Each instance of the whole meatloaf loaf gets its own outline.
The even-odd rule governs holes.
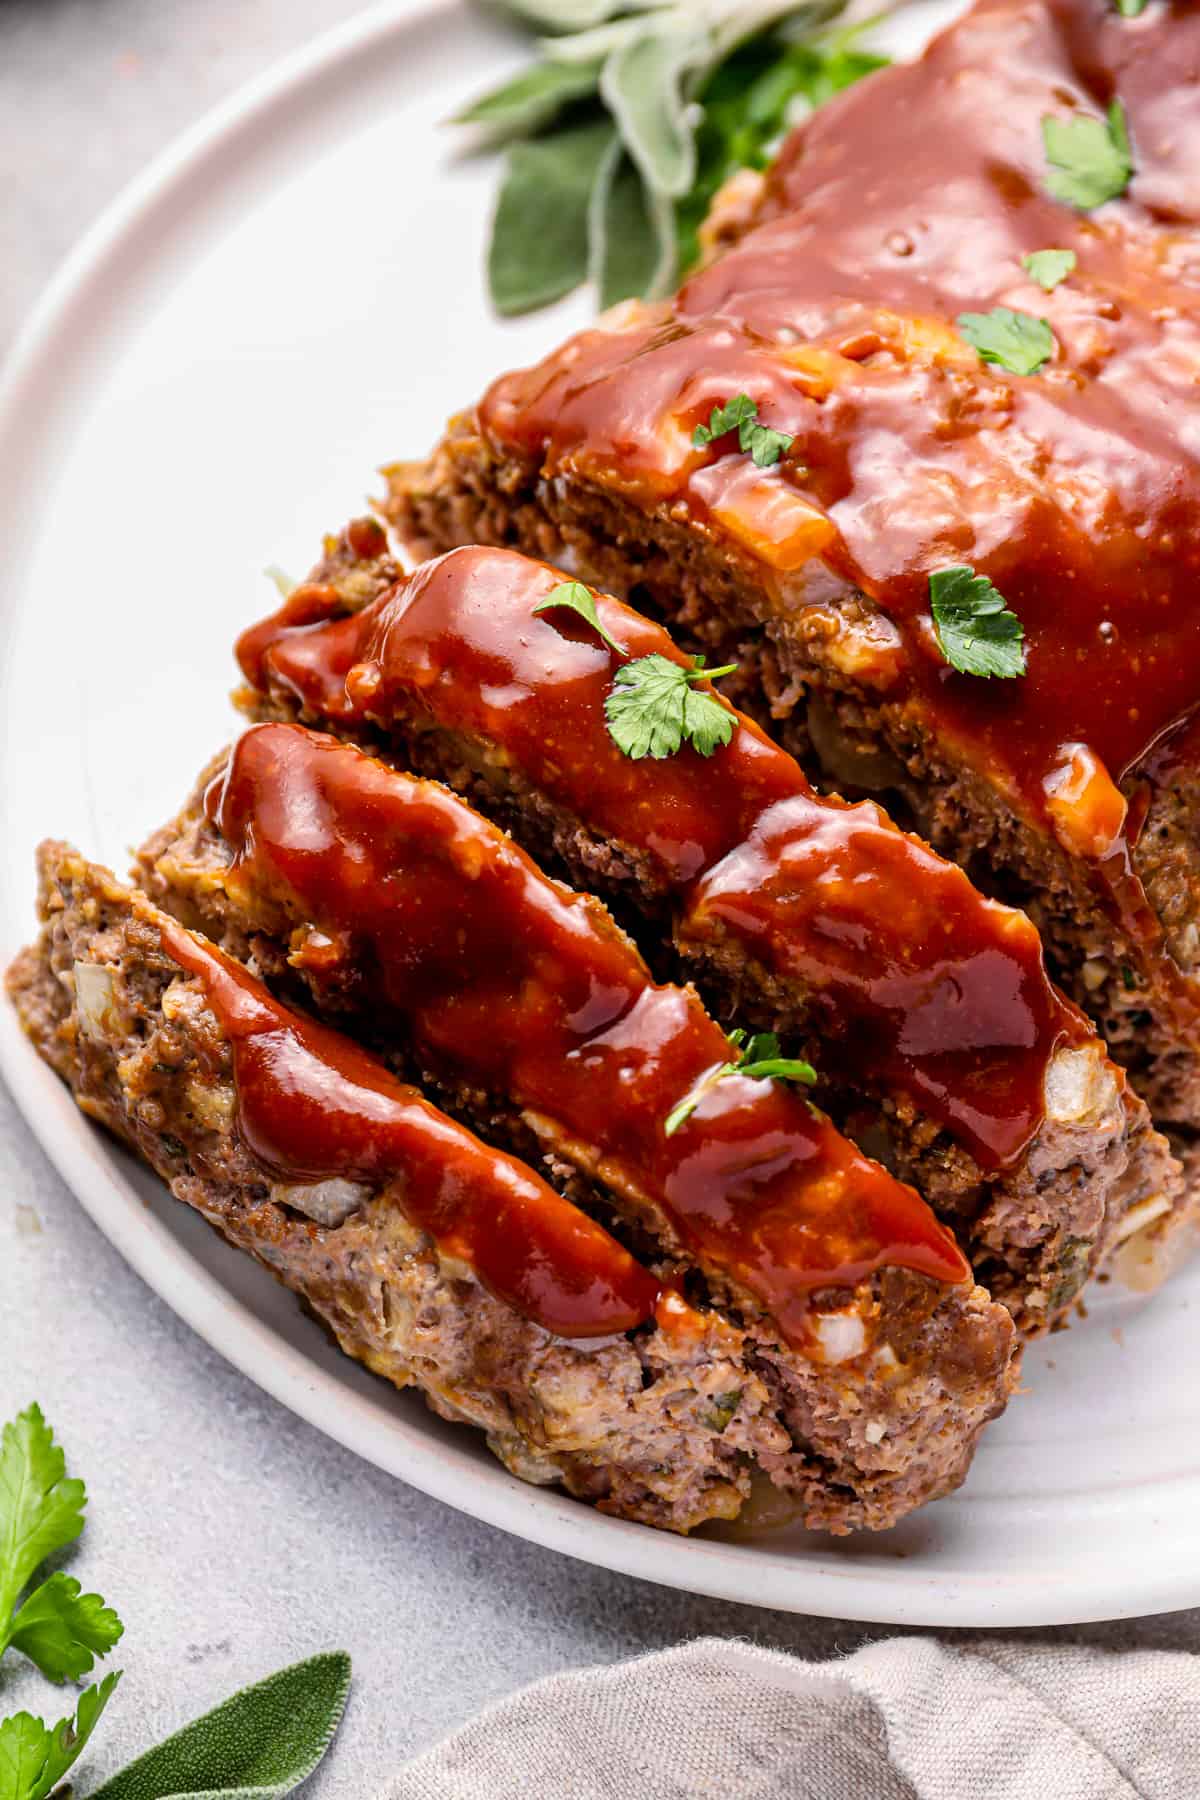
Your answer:
[[[1200,725],[1200,461],[1195,382],[1200,360],[1200,7],[1175,3],[1123,9],[1106,0],[983,0],[915,63],[876,74],[826,105],[790,136],[728,247],[663,304],[622,306],[532,368],[500,377],[475,409],[456,418],[431,462],[392,469],[387,514],[420,555],[475,541],[521,547],[671,620],[684,644],[739,663],[736,697],[840,792],[889,792],[936,847],[1034,916],[1053,967],[1129,1069],[1156,1119],[1189,1133],[1200,1118]]]
[[[300,717],[367,743],[382,756],[445,778],[543,861],[611,902],[665,972],[691,974],[714,1010],[731,1025],[774,1032],[819,1069],[821,1098],[844,1127],[918,1188],[962,1237],[979,1279],[1008,1304],[1027,1335],[1052,1323],[1118,1243],[1139,1239],[1124,1261],[1165,1265],[1194,1206],[1165,1143],[1085,1019],[1048,981],[1036,930],[1024,915],[981,897],[961,870],[897,830],[871,802],[851,807],[816,797],[792,756],[727,706],[728,740],[705,755],[684,743],[671,756],[630,758],[616,744],[606,710],[623,667],[688,665],[665,630],[607,595],[590,593],[594,624],[554,599],[565,591],[555,570],[506,550],[463,548],[404,577],[386,557],[380,528],[362,519],[328,545],[324,561],[277,613],[242,634],[243,704],[258,717]],[[155,883],[155,841],[143,877]]]
[[[1008,1315],[968,1280],[946,1283],[899,1266],[882,1266],[850,1291],[813,1291],[812,1312],[831,1320],[828,1348],[856,1331],[860,1353],[824,1362],[819,1330],[807,1355],[788,1347],[768,1317],[738,1318],[684,1296],[689,1282],[671,1256],[637,1258],[568,1195],[446,1117],[354,1043],[282,1004],[244,967],[62,844],[46,843],[39,854],[41,937],[9,970],[8,988],[36,1048],[71,1086],[81,1106],[157,1168],[175,1194],[304,1297],[346,1351],[398,1385],[418,1385],[440,1415],[483,1427],[493,1450],[516,1475],[555,1483],[615,1514],[682,1531],[742,1511],[753,1477],[780,1493],[805,1523],[837,1531],[887,1524],[960,1482],[982,1424],[1002,1409],[1014,1377],[1014,1338]]]

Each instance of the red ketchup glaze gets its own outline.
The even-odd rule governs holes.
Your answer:
[[[333,722],[387,725],[415,714],[490,745],[592,830],[646,855],[661,886],[680,895],[679,938],[733,935],[770,968],[812,987],[825,1067],[865,1062],[903,1088],[989,1168],[1017,1157],[1043,1119],[1045,1066],[1059,1043],[1085,1041],[1091,1028],[1049,983],[1036,930],[1025,915],[981,898],[962,871],[898,830],[870,802],[849,808],[814,796],[797,762],[741,715],[731,742],[706,760],[688,746],[669,759],[630,761],[616,747],[603,716],[615,658],[580,618],[561,608],[536,616],[533,610],[562,578],[543,564],[501,550],[465,549],[423,566],[407,583],[359,615],[310,629],[281,614],[245,635],[240,648],[243,669],[256,688],[287,693],[313,715]],[[686,663],[662,628],[602,594],[596,608],[608,631],[631,657],[653,653]]]
[[[890,700],[910,700],[934,730],[1075,854],[1096,863],[1097,881],[1131,932],[1156,931],[1123,857],[1127,822],[1116,784],[1200,701],[1200,114],[1200,7],[1156,4],[1129,20],[1108,0],[986,0],[916,63],[880,73],[831,102],[792,135],[771,174],[756,229],[684,285],[674,302],[632,311],[582,335],[534,368],[501,377],[480,406],[479,427],[493,449],[532,458],[548,480],[561,474],[714,524],[758,557],[765,589],[784,610],[857,587],[874,599],[898,628],[862,680]],[[952,672],[934,643],[927,590],[930,571],[963,562],[990,576],[1023,622],[1030,654],[1025,678],[985,681]],[[1125,197],[1084,214],[1048,196],[1042,118],[1101,117],[1115,95],[1128,116],[1136,172]],[[958,313],[1000,305],[1047,319],[1058,343],[1051,361],[1034,377],[984,365],[955,328]],[[796,439],[778,468],[762,473],[726,442],[694,450],[691,429],[738,391],[756,400],[762,419]],[[1048,246],[1075,250],[1078,269],[1050,294],[1029,279],[1020,257]]]
[[[264,725],[245,733],[207,794],[206,807],[234,854],[226,884],[252,913],[293,927],[291,960],[320,992],[378,1024],[401,1020],[424,1056],[446,1073],[505,1096],[549,1126],[550,1141],[582,1145],[607,1181],[662,1205],[693,1254],[722,1268],[757,1295],[792,1342],[806,1342],[809,1295],[814,1287],[854,1284],[884,1265],[908,1266],[947,1284],[969,1279],[968,1265],[924,1201],[858,1152],[799,1094],[782,1084],[729,1076],[708,1090],[690,1121],[669,1139],[662,1128],[673,1106],[731,1055],[725,1035],[689,991],[655,985],[636,953],[595,904],[552,883],[505,836],[440,785],[398,774],[353,748],[292,725]]]
[[[606,1232],[516,1159],[489,1148],[463,1127],[446,1117],[345,1037],[291,1012],[236,963],[174,923],[156,918],[164,952],[203,982],[206,998],[232,1048],[239,1132],[253,1155],[280,1179],[298,1183],[338,1177],[396,1183],[404,1214],[436,1241],[441,1251],[469,1265],[493,1294],[548,1331],[566,1337],[593,1337],[626,1331],[651,1318],[673,1325],[691,1313]]]

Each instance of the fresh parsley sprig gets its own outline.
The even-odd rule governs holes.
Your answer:
[[[464,109],[453,122],[473,128],[488,146],[506,146],[506,165],[490,239],[487,270],[493,303],[503,315],[532,311],[593,280],[603,307],[630,296],[663,297],[700,255],[699,228],[717,189],[740,168],[763,168],[799,108],[815,106],[885,62],[853,46],[862,26],[831,35],[828,25],[844,10],[845,0],[727,0],[700,8],[693,0],[496,0],[522,23],[542,32],[539,61]]]
[[[714,697],[698,690],[695,683],[712,681],[735,671],[736,663],[709,670],[698,656],[690,670],[657,653],[625,663],[617,670],[612,688],[604,703],[609,732],[622,752],[635,761],[647,756],[658,760],[676,753],[686,741],[705,758],[730,741],[736,722],[734,714]]]
[[[622,753],[636,761],[648,756],[659,760],[676,753],[687,741],[705,758],[730,740],[738,720],[729,708],[695,686],[733,672],[735,663],[708,670],[703,656],[695,656],[691,669],[655,652],[619,665],[603,704],[608,732]],[[577,613],[618,656],[626,653],[600,622],[593,593],[582,583],[564,580],[532,609],[536,615],[561,607]]]
[[[694,1113],[707,1093],[720,1081],[732,1075],[739,1075],[758,1080],[777,1079],[808,1085],[814,1085],[818,1076],[811,1064],[801,1059],[780,1057],[778,1036],[770,1031],[749,1036],[739,1028],[727,1033],[730,1046],[742,1052],[738,1060],[726,1062],[704,1076],[672,1110],[664,1121],[664,1136],[673,1136]]]
[[[622,647],[610,634],[599,619],[594,596],[584,584],[576,581],[564,581],[553,588],[546,598],[533,608],[534,615],[539,615],[554,608],[568,608],[584,619],[608,647],[618,654],[624,654]]]
[[[750,454],[756,466],[767,469],[777,463],[794,441],[793,436],[765,426],[760,422],[757,403],[745,393],[738,393],[728,402],[713,406],[708,422],[697,425],[693,431],[692,442],[695,448],[704,448],[736,430],[740,450]]]
[[[1024,376],[1036,374],[1053,354],[1056,341],[1047,320],[998,305],[986,313],[963,312],[956,321],[963,337],[977,352],[984,362],[998,365],[1013,373]]]
[[[93,1670],[95,1659],[107,1655],[122,1636],[122,1622],[97,1594],[83,1594],[78,1580],[59,1571],[49,1576],[18,1606],[17,1602],[42,1561],[74,1542],[83,1530],[86,1493],[83,1482],[67,1476],[64,1456],[36,1403],[5,1426],[0,1444],[0,1654],[9,1647],[19,1649],[52,1681],[78,1680]]]
[[[1021,258],[1022,265],[1033,280],[1046,292],[1052,291],[1075,270],[1077,262],[1076,253],[1070,249],[1049,248],[1028,253]]]
[[[929,578],[929,594],[937,644],[947,662],[961,673],[984,677],[1014,678],[1026,672],[1023,625],[990,580],[978,574],[968,565],[957,565],[934,571]]]
[[[1119,99],[1112,100],[1105,120],[1087,114],[1063,119],[1048,114],[1041,122],[1045,153],[1051,169],[1045,180],[1046,191],[1053,197],[1080,211],[1089,211],[1125,193],[1134,168],[1124,109]]]

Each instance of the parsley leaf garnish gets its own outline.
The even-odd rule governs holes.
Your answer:
[[[36,1403],[5,1425],[0,1447],[0,1631],[5,1631],[17,1599],[41,1561],[74,1541],[82,1533],[86,1491],[81,1480],[67,1478],[64,1456]]]
[[[1046,320],[1004,307],[997,307],[986,313],[961,313],[956,321],[963,338],[976,350],[983,361],[998,365],[1013,373],[1025,376],[1037,373],[1055,350],[1055,338]]]
[[[609,732],[623,753],[634,760],[649,756],[658,760],[675,753],[686,740],[705,758],[730,740],[737,719],[716,698],[696,690],[694,683],[714,680],[735,670],[736,663],[708,671],[699,656],[689,670],[656,653],[624,664],[615,674],[613,689],[604,700]]]
[[[108,1654],[122,1634],[121,1622],[96,1594],[82,1594],[78,1581],[61,1572],[48,1576],[17,1610],[18,1599],[42,1560],[74,1541],[82,1532],[86,1492],[82,1481],[66,1477],[64,1456],[36,1403],[5,1426],[0,1447],[0,1653],[9,1646],[19,1649],[52,1681],[77,1680],[92,1671],[95,1657]]]
[[[1023,631],[1019,618],[1007,608],[1005,600],[988,578],[978,575],[970,566],[960,565],[934,571],[929,578],[929,593],[938,646],[949,665],[962,673],[984,677],[1012,678],[1026,673]]]
[[[767,427],[758,422],[757,402],[742,392],[723,405],[714,406],[707,424],[698,424],[693,433],[692,442],[695,447],[702,448],[733,431],[737,430],[740,450],[750,454],[757,467],[764,468],[773,466],[793,443],[793,436]]]
[[[1116,0],[1116,7],[1121,16],[1128,18],[1138,17],[1145,10],[1148,0]]]
[[[1073,250],[1052,248],[1032,252],[1022,256],[1021,262],[1032,279],[1047,292],[1051,291],[1071,274],[1077,263],[1077,255]]]
[[[693,433],[692,443],[696,447],[704,447],[715,439],[735,429],[739,430],[739,439],[743,428],[748,429],[757,419],[757,404],[746,393],[738,393],[729,403],[712,407],[708,424],[697,425]],[[742,449],[748,449],[748,443],[741,443]]]
[[[619,654],[623,654],[622,647],[612,638],[599,619],[594,596],[586,586],[576,581],[564,581],[551,590],[550,594],[533,609],[535,616],[553,608],[562,607],[571,609],[586,621],[596,632],[606,645]]]
[[[47,1727],[43,1720],[21,1711],[0,1722],[0,1794],[7,1800],[44,1800],[55,1789],[81,1754],[120,1678],[120,1672],[112,1672],[100,1684],[86,1688],[80,1695],[74,1715]]]
[[[1085,212],[1123,194],[1134,171],[1124,112],[1120,102],[1114,99],[1108,110],[1107,122],[1087,115],[1063,119],[1048,115],[1042,119],[1043,142],[1051,170],[1044,183],[1050,196]]]
[[[24,1653],[51,1681],[78,1681],[93,1670],[95,1657],[108,1655],[123,1634],[122,1622],[97,1593],[83,1593],[77,1579],[57,1571],[38,1587],[19,1609],[8,1630],[7,1643]],[[6,1641],[0,1632],[0,1645]]]
[[[739,1075],[759,1080],[776,1079],[811,1085],[817,1081],[816,1072],[810,1063],[801,1059],[780,1057],[777,1034],[767,1032],[754,1034],[747,1042],[745,1031],[735,1030],[728,1034],[731,1047],[742,1052],[740,1059],[722,1064],[701,1079],[668,1115],[664,1125],[664,1136],[673,1136],[695,1111],[708,1091],[719,1081],[731,1075]]]

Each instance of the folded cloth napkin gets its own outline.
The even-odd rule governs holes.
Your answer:
[[[896,1638],[869,1646],[837,1662],[808,1662],[738,1642],[707,1638],[628,1662],[550,1677],[504,1700],[401,1771],[382,1800],[782,1800],[1116,1800],[1196,1800],[1200,1793],[1200,1658],[1156,1651],[1125,1653],[986,1639],[958,1648],[919,1638]]]

